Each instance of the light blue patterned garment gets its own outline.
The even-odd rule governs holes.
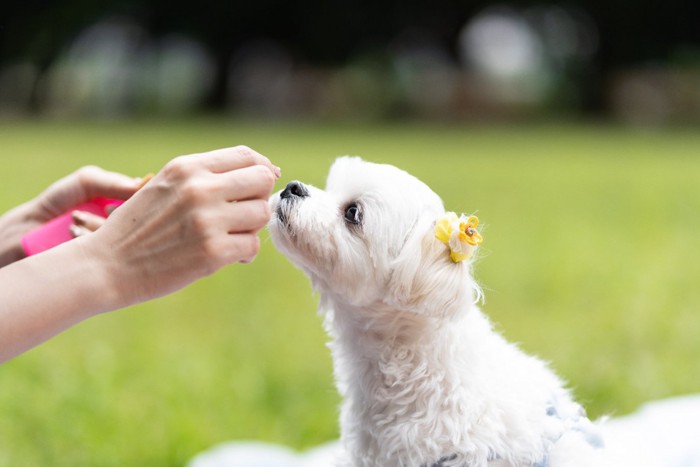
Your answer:
[[[594,448],[602,448],[604,445],[602,436],[594,424],[586,417],[585,412],[581,406],[567,399],[562,401],[558,398],[554,397],[546,409],[547,416],[556,418],[562,421],[567,428],[567,430],[555,437],[548,440],[548,451],[549,451],[564,434],[573,431],[581,433],[586,441]],[[549,452],[547,452],[540,461],[534,463],[531,467],[550,467]],[[445,456],[429,467],[443,467],[449,460],[454,459],[454,456]],[[496,456],[489,461],[495,461],[500,458]]]
[[[604,444],[602,436],[596,427],[587,417],[583,408],[579,405],[569,400],[561,401],[555,397],[546,408],[546,414],[551,417],[555,417],[562,421],[569,428],[565,432],[547,441],[550,450],[565,433],[573,431],[580,432],[588,443],[595,448],[603,448]],[[535,463],[532,467],[550,467],[549,454],[547,451],[542,460]]]

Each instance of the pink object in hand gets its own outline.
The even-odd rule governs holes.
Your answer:
[[[122,204],[123,200],[104,198],[97,198],[81,204],[28,233],[22,238],[21,242],[23,249],[28,256],[36,254],[51,248],[74,238],[70,231],[70,227],[73,223],[72,214],[73,211],[86,211],[100,216],[105,218],[109,215],[108,207],[116,207]]]

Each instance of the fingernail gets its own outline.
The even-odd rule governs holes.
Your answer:
[[[281,176],[281,168],[273,165],[273,170],[277,178],[280,178]]]
[[[81,235],[81,231],[79,227],[73,224],[72,223],[69,227],[69,230],[71,234],[73,237],[77,237]]]
[[[78,224],[83,224],[86,222],[86,218],[83,212],[79,211],[73,211],[72,214],[72,219]]]

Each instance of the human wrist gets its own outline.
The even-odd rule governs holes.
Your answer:
[[[133,286],[130,275],[125,272],[127,266],[118,260],[111,247],[102,243],[100,235],[96,232],[89,235],[77,238],[68,243],[80,249],[76,254],[84,264],[90,277],[91,287],[98,300],[94,309],[94,314],[115,310],[132,304],[136,302]]]

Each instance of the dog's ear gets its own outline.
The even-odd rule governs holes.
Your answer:
[[[393,304],[405,310],[427,315],[446,316],[466,310],[481,297],[481,291],[473,279],[471,272],[473,256],[458,262],[452,261],[450,248],[437,238],[435,232],[436,222],[432,222],[418,231],[407,242],[393,267],[389,287]]]

